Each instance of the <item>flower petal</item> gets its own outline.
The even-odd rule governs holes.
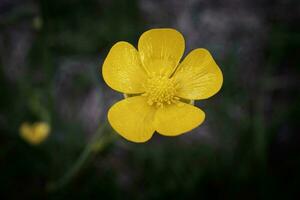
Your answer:
[[[205,118],[205,114],[203,111],[196,107],[189,104],[183,103],[180,103],[176,104],[172,104],[158,109],[155,116],[155,125],[156,131],[163,135],[168,136],[176,136],[182,134],[191,130],[195,128],[201,124],[204,120]]]
[[[108,119],[111,125],[116,132],[117,132],[122,136],[128,140],[134,142],[145,142],[151,138],[155,130],[153,124],[154,119],[154,115],[156,110],[154,106],[150,106],[148,105],[145,97],[141,96],[136,96],[134,97],[130,97],[118,102],[111,107],[108,113]]]
[[[138,43],[138,49],[140,54],[141,60],[144,66],[149,72],[162,73],[169,75],[173,73],[181,58],[184,52],[185,47],[185,43],[182,34],[174,29],[151,29],[151,30],[144,32],[141,36]]]
[[[111,88],[123,93],[131,94],[144,92],[143,88],[143,84],[146,79],[146,73],[142,66],[137,50],[130,44],[126,42],[118,42],[112,47],[105,60],[103,66],[102,71],[103,77],[105,81]]]
[[[187,99],[193,99],[195,100],[200,99],[204,99],[208,98],[217,93],[220,89],[222,85],[223,81],[223,77],[222,73],[220,69],[209,52],[205,49],[196,49],[187,55],[187,56],[179,66],[177,70],[174,75],[174,77],[178,82],[179,87],[177,93],[179,97]]]
[[[34,124],[34,133],[36,142],[40,143],[41,142],[45,140],[48,136],[50,132],[50,127],[47,123],[43,122],[39,122]]]

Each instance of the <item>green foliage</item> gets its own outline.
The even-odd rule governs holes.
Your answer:
[[[145,22],[138,8],[138,0],[89,1],[81,0],[41,0],[27,6],[17,5],[18,9],[8,12],[0,23],[2,32],[24,22],[34,38],[30,50],[26,53],[25,72],[14,82],[7,77],[7,67],[1,61],[0,78],[0,199],[186,199],[190,198],[207,199],[292,199],[298,191],[300,177],[299,136],[295,136],[300,118],[299,87],[295,82],[299,81],[299,29],[289,24],[270,21],[270,35],[263,53],[262,65],[266,66],[255,78],[255,88],[250,87],[241,80],[237,55],[238,49],[229,49],[226,57],[219,60],[225,77],[223,89],[211,102],[202,101],[198,103],[208,114],[206,120],[212,134],[204,141],[194,133],[176,138],[165,138],[158,136],[144,145],[128,143],[118,137],[117,142],[109,145],[97,155],[90,159],[69,185],[57,191],[48,192],[47,187],[48,183],[61,177],[78,156],[85,146],[89,137],[86,130],[74,115],[69,119],[62,115],[58,105],[62,99],[71,99],[66,106],[75,104],[91,88],[102,88],[101,92],[105,91],[99,68],[110,47],[117,41],[124,40],[136,44],[138,36],[145,30]],[[35,121],[42,120],[50,123],[52,131],[50,137],[41,146],[31,146],[21,139],[18,134],[20,124],[25,121]],[[83,70],[76,73],[67,83],[76,88],[75,94],[64,93],[58,96],[56,91],[58,79],[63,71],[63,59],[73,60],[96,74],[95,78]],[[101,102],[103,107],[110,103],[109,94],[105,93],[103,99],[108,102]],[[202,127],[198,131],[205,134],[206,128]],[[88,60],[87,64],[82,65],[81,60]],[[115,134],[108,128],[106,134]],[[73,66],[67,70],[79,70]],[[3,40],[8,41],[3,32]],[[35,13],[35,7],[40,11]]]

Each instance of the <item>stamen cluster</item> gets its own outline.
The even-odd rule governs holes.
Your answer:
[[[176,92],[176,88],[177,86],[174,80],[174,79],[168,77],[164,75],[162,75],[152,74],[148,79],[145,85],[144,86],[146,92],[142,95],[148,97],[148,99],[147,103],[150,105],[155,105],[159,107],[163,107],[165,103],[166,104],[170,104],[175,102],[180,99],[179,98],[175,96]]]

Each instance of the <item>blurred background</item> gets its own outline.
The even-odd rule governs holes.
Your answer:
[[[205,1],[201,0],[55,0],[0,0],[0,172],[0,199],[191,199],[298,199],[300,195],[300,135],[299,131],[300,107],[300,64],[299,60],[300,34],[300,2],[296,0],[254,0],[250,1],[230,0]],[[103,60],[114,43],[121,40],[128,41],[136,46],[139,36],[146,30],[159,27],[172,27],[183,33],[186,41],[185,55],[194,48],[203,47],[211,52],[224,73],[224,84],[220,92],[210,99],[196,102],[208,115],[202,126],[185,135],[169,138],[157,134],[146,144],[137,144],[128,142],[113,132],[105,122],[108,108],[124,96],[113,91],[104,83],[101,73]],[[55,190],[48,190],[48,184],[59,179],[74,162],[97,131],[98,127],[104,127],[105,134],[114,134],[116,138],[102,147],[100,151],[90,156],[81,169],[67,185]],[[18,130],[23,122],[46,121],[51,128],[49,137],[40,145],[32,145],[21,137]]]

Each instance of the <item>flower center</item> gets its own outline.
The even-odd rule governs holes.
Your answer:
[[[168,77],[163,75],[155,75],[155,74],[148,78],[148,79],[145,85],[144,86],[146,92],[142,95],[147,97],[149,101],[147,101],[149,105],[154,105],[158,106],[163,107],[164,104],[169,104],[173,103],[180,98],[176,97],[175,98],[176,88],[176,84],[174,83],[174,79]]]

